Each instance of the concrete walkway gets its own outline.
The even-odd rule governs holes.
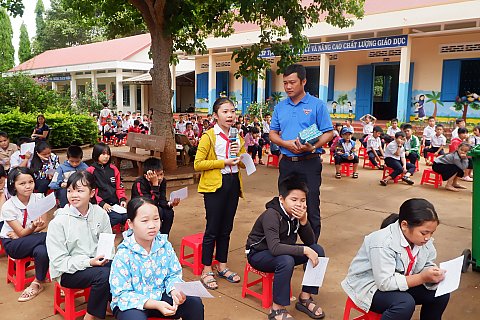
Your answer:
[[[366,169],[359,169],[359,180],[349,178],[335,179],[333,165],[325,164],[321,192],[322,231],[320,241],[330,259],[325,281],[318,298],[327,315],[326,319],[342,319],[344,305],[346,297],[339,284],[346,274],[350,262],[360,246],[365,235],[379,228],[382,219],[392,212],[396,212],[403,201],[412,197],[424,197],[435,205],[442,223],[435,234],[435,241],[438,252],[438,262],[458,257],[465,248],[471,248],[471,184],[463,183],[470,188],[455,194],[441,189],[435,189],[431,186],[420,186],[421,171],[414,176],[415,186],[408,186],[402,183],[381,187],[378,183],[382,172]],[[276,169],[259,166],[256,174],[244,178],[246,189],[246,199],[240,201],[230,247],[230,267],[243,276],[245,260],[244,247],[247,236],[256,218],[264,209],[264,204],[275,195],[278,174]],[[232,284],[219,280],[219,290],[212,292],[216,299],[204,299],[207,320],[241,320],[266,319],[267,310],[262,309],[259,301],[250,297],[245,299],[241,298],[241,284]],[[0,257],[0,297],[1,319],[61,319],[61,316],[53,316],[53,285],[49,284],[44,292],[31,302],[23,303],[16,302],[19,293],[14,292],[12,285],[5,285],[6,257]],[[462,276],[461,288],[453,293],[444,318],[448,320],[453,319],[471,320],[480,318],[480,274],[470,271]],[[204,231],[204,209],[202,196],[196,192],[196,186],[189,186],[190,197],[181,203],[175,212],[175,220],[170,239],[178,253],[182,236]],[[298,297],[302,276],[301,268],[297,268],[292,283],[293,295]],[[310,319],[305,315],[297,312],[292,304],[289,308],[295,319]],[[184,268],[184,280],[196,279],[188,268]],[[413,319],[419,319],[418,310]]]

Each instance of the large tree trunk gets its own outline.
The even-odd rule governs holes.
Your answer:
[[[470,106],[466,103],[464,103],[463,112],[462,118],[463,118],[465,122],[466,122],[468,110],[468,106]]]
[[[437,114],[437,104],[438,103],[434,102],[434,110],[432,116],[436,118]]]
[[[162,155],[163,166],[166,171],[172,171],[176,170],[176,150],[175,137],[173,131],[173,117],[171,105],[171,101],[173,94],[171,88],[170,59],[173,48],[173,42],[172,38],[165,30],[165,17],[164,15],[166,0],[129,0],[141,13],[150,32],[151,38],[151,50],[154,67],[149,71],[152,77],[152,99],[149,104],[153,111],[152,134],[165,137],[166,141],[164,152]]]

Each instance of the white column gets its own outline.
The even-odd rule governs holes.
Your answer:
[[[397,117],[400,122],[408,122],[407,116],[408,112],[407,112],[410,107],[410,101],[408,101],[410,83],[410,73],[411,51],[411,37],[409,36],[407,41],[407,45],[401,48],[400,66],[399,79],[398,100],[397,107]]]
[[[92,71],[91,74],[91,84],[92,94],[96,96],[98,91],[98,86],[96,74],[98,73],[96,71]]]
[[[124,110],[123,101],[123,76],[122,72],[123,73],[122,69],[116,69],[116,94],[115,94],[117,110],[120,111],[126,111]]]
[[[323,100],[325,102],[327,101],[328,95],[328,86],[330,85],[334,85],[328,83],[329,79],[329,54],[321,54],[320,65],[320,69],[319,90],[319,99]]]
[[[213,54],[213,50],[209,49],[209,64],[208,83],[209,83],[208,87],[209,91],[208,90],[209,108],[209,113],[212,114],[213,112],[213,104],[217,97],[216,96],[216,63]]]
[[[137,109],[136,104],[136,84],[130,83],[129,87],[130,97],[129,103],[131,111],[134,112],[136,112]]]
[[[57,83],[53,81],[51,83],[51,88],[53,91],[57,91]]]
[[[176,66],[175,64],[171,64],[170,68],[171,78],[171,89],[173,93],[172,98],[171,104],[172,108],[172,112],[177,112],[176,93]]]
[[[106,80],[105,90],[106,96],[109,97],[111,93],[111,84],[109,79]],[[111,103],[110,100],[109,103]],[[110,106],[111,108],[111,105]]]
[[[70,88],[72,101],[76,99],[77,91],[77,83],[75,73],[71,73]]]
[[[266,79],[265,81],[266,73],[266,71],[265,70],[261,70],[258,77],[257,82],[257,99],[256,99],[258,103],[264,103],[265,101]]]
[[[145,104],[146,100],[145,93],[146,93],[145,89],[145,85],[142,84],[141,87],[141,101],[142,115],[144,114],[148,114],[148,109],[146,105]]]

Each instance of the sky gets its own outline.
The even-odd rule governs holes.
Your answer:
[[[34,36],[36,31],[35,20],[35,15],[34,11],[37,0],[23,0],[25,8],[24,13],[22,17],[18,16],[16,18],[10,17],[12,25],[13,33],[13,37],[12,41],[15,48],[15,62],[16,66],[19,63],[18,58],[18,49],[20,33],[20,28],[23,21],[26,25],[31,42]],[[50,7],[50,0],[43,0],[45,10],[48,10]]]

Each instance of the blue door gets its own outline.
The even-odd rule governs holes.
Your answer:
[[[248,78],[244,77],[242,79],[242,114],[246,114],[248,112],[248,108],[252,102],[253,102],[256,97],[255,88],[255,83],[251,81]]]
[[[224,93],[228,98],[229,94],[229,71],[219,71],[217,72],[216,73],[216,98],[219,98],[221,93]]]
[[[364,115],[371,112],[372,108],[373,86],[373,70],[374,70],[372,65],[362,65],[357,67],[357,79],[356,92],[355,119],[357,120]]]
[[[410,118],[412,109],[413,102],[412,101],[413,83],[414,71],[414,62],[410,63],[409,85],[408,88],[408,103],[406,115],[406,121],[409,122],[410,122]]]
[[[265,101],[271,97],[272,93],[272,72],[271,70],[267,70],[266,72],[265,85]]]

